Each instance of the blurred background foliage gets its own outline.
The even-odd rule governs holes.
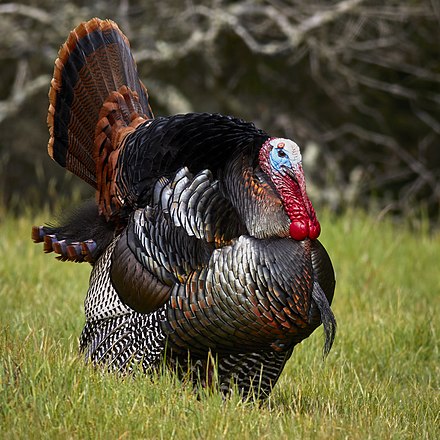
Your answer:
[[[130,40],[142,79],[149,91],[155,116],[194,111],[220,112],[250,120],[273,135],[293,138],[301,145],[311,198],[315,204],[325,204],[336,210],[351,206],[374,207],[400,215],[410,216],[422,209],[437,219],[440,203],[440,5],[439,0],[264,0],[258,1],[202,0],[97,0],[93,2],[76,0],[31,0],[0,4],[0,186],[1,204],[11,211],[55,205],[60,198],[78,200],[92,193],[89,188],[49,159],[46,148],[48,137],[46,122],[48,89],[58,48],[76,25],[95,16],[114,19]]]

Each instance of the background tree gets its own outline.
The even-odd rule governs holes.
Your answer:
[[[101,1],[96,2],[39,0],[0,4],[0,131],[0,181],[3,203],[14,210],[25,205],[36,206],[59,199],[59,193],[80,198],[88,191],[77,179],[70,176],[48,158],[45,147],[48,137],[46,123],[47,93],[58,48],[77,24],[94,16],[114,19],[130,39],[143,81],[149,90],[153,111],[158,115],[192,111],[221,112],[254,121],[257,125],[273,134],[294,138],[303,148],[310,189],[315,204],[323,202],[336,209],[352,203],[368,207],[373,199],[383,208],[406,214],[425,206],[431,215],[437,215],[440,202],[440,5],[434,0],[391,0],[385,3],[372,0],[291,0],[229,1],[225,0]]]

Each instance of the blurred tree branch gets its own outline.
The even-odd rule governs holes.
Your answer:
[[[130,39],[142,78],[149,89],[153,107],[157,115],[196,110],[227,113],[254,121],[269,132],[294,138],[310,151],[308,169],[312,176],[315,197],[338,207],[349,201],[367,206],[373,193],[381,205],[388,204],[398,212],[411,212],[424,203],[434,215],[440,209],[440,5],[435,0],[391,0],[385,3],[374,0],[188,0],[184,1],[98,0],[92,4],[78,0],[41,0],[37,6],[30,0],[0,5],[0,23],[5,37],[0,43],[0,124],[12,126],[0,142],[0,156],[8,157],[25,142],[46,161],[44,145],[47,137],[44,125],[49,79],[58,47],[77,24],[94,16],[114,19]],[[43,134],[30,140],[26,132],[31,127]]]
[[[28,5],[23,4],[19,3],[6,3],[1,5],[0,6],[0,14],[16,14],[25,16],[31,18],[40,22],[45,25],[52,25],[52,16],[47,12],[42,9]]]
[[[47,85],[50,81],[50,76],[43,74],[33,79],[28,79],[28,61],[24,59],[18,60],[16,74],[11,91],[10,95],[7,100],[0,101],[0,123],[6,119],[15,116],[19,111],[21,106],[42,90],[47,90]]]

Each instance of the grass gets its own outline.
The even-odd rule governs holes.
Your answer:
[[[78,338],[84,322],[82,305],[87,287],[90,266],[58,262],[29,239],[32,222],[43,222],[50,217],[13,219],[7,216],[0,222],[0,393],[0,439],[34,438],[107,439],[115,438],[238,439],[292,438],[302,439],[440,439],[440,362],[439,339],[440,293],[440,235],[427,233],[424,227],[416,232],[403,225],[397,226],[386,219],[377,219],[355,211],[341,217],[321,214],[322,239],[332,258],[337,274],[337,290],[333,307],[339,325],[335,344],[326,362],[321,359],[323,336],[321,328],[296,349],[269,401],[261,405],[240,402],[236,397],[223,402],[218,394],[204,394],[198,399],[189,387],[182,384],[170,373],[163,372],[150,377],[139,375],[124,380],[86,366],[78,354]]]

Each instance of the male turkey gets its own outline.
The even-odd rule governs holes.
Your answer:
[[[87,360],[121,371],[130,371],[137,362],[146,370],[160,365],[164,360],[183,374],[190,371],[195,382],[210,386],[216,373],[221,390],[227,394],[236,385],[241,393],[268,396],[294,348],[323,322],[326,338],[324,352],[329,353],[337,325],[329,305],[333,298],[335,279],[331,261],[319,240],[320,226],[306,191],[299,147],[291,140],[272,137],[252,124],[232,117],[215,114],[197,113],[154,118],[148,103],[147,91],[139,79],[128,41],[113,21],[93,19],[78,26],[60,49],[49,94],[49,154],[55,161],[96,188],[97,200],[81,207],[60,227],[33,227],[32,236],[35,242],[44,242],[45,252],[55,251],[61,260],[88,261],[93,267],[85,303],[86,323],[79,342]]]

